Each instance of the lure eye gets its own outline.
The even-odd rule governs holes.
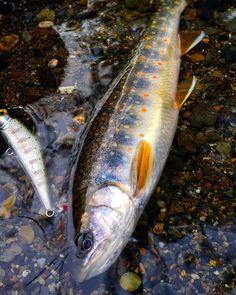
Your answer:
[[[93,246],[93,242],[94,242],[92,233],[88,232],[84,232],[86,233],[81,233],[76,236],[75,239],[75,243],[77,247],[77,256],[82,257],[87,253],[90,252]]]

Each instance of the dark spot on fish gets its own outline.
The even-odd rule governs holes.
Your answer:
[[[118,142],[120,144],[124,145],[128,145],[128,144],[130,141],[129,135],[127,133],[123,132],[117,132],[119,133],[115,134],[115,138],[114,136],[116,142]]]
[[[149,85],[150,84],[148,80],[143,78],[138,78],[135,82],[135,87],[140,88],[147,88]]]

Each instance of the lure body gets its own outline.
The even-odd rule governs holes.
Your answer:
[[[18,120],[11,118],[8,114],[6,110],[0,110],[0,132],[5,138],[9,145],[15,153],[19,162],[24,170],[31,180],[34,187],[40,199],[40,200],[46,211],[46,215],[50,217],[54,215],[54,210],[51,199],[48,186],[44,163],[41,151],[40,144],[37,138],[22,124]]]

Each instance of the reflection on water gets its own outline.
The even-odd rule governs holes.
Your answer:
[[[234,93],[228,92],[226,101],[223,82],[229,86],[230,82],[223,74],[219,80],[219,73],[209,76],[209,67],[216,66],[212,57],[203,62],[194,62],[194,57],[183,61],[183,68],[187,73],[190,62],[197,76],[202,77],[202,84],[198,86],[195,98],[207,97],[219,117],[210,125],[198,125],[192,120],[196,103],[193,99],[183,112],[173,149],[170,155],[164,174],[129,243],[116,263],[105,273],[83,284],[77,284],[71,276],[73,268],[78,265],[73,246],[73,232],[71,200],[71,186],[73,182],[73,167],[80,144],[81,136],[92,113],[95,103],[100,100],[113,79],[121,69],[138,39],[150,13],[146,12],[126,9],[120,4],[103,6],[97,16],[90,19],[77,19],[77,12],[82,13],[82,9],[74,4],[66,7],[67,14],[63,12],[64,6],[48,5],[57,12],[57,19],[53,28],[44,32],[38,29],[36,21],[31,21],[29,15],[36,17],[39,12],[34,5],[24,14],[19,5],[18,12],[20,21],[16,22],[16,16],[11,14],[3,17],[1,37],[13,32],[20,36],[26,29],[33,41],[37,38],[37,43],[33,50],[31,41],[22,41],[14,51],[0,52],[0,90],[1,106],[8,107],[10,113],[23,121],[28,127],[39,135],[47,168],[48,179],[57,209],[56,217],[46,220],[41,214],[41,206],[29,180],[17,161],[15,154],[9,151],[1,137],[0,150],[0,208],[14,195],[16,201],[9,210],[10,217],[0,219],[0,294],[129,294],[120,287],[120,276],[127,272],[137,273],[142,280],[142,285],[135,293],[140,294],[235,294],[236,242],[235,200],[232,189],[234,179],[233,165],[236,154],[223,143],[233,142],[233,115],[231,98]],[[193,23],[211,34],[215,25],[202,19],[196,19],[196,7],[192,6],[183,16],[182,25],[188,27]],[[204,44],[202,48],[196,49],[203,55],[217,54],[218,49],[213,41],[217,38],[217,45],[225,41],[224,28],[219,29],[218,35],[212,38],[210,45]],[[14,58],[16,65],[22,68],[22,64],[26,64],[24,75],[20,77],[26,92],[22,92],[13,63]],[[190,125],[199,141],[195,141],[190,135],[187,139],[182,134]],[[59,69],[47,68],[48,62],[54,58],[59,60]],[[234,73],[235,67],[220,62],[217,71],[221,73],[227,66]],[[218,7],[205,7],[200,0],[196,2],[203,13],[205,8],[217,11]],[[52,36],[51,47],[46,50],[41,43]],[[12,93],[21,93],[12,100],[6,95],[13,84]],[[217,100],[212,98],[212,87],[217,89],[221,97]],[[24,115],[19,109],[13,108],[13,104],[25,104]],[[58,89],[54,88],[55,81],[60,84]],[[6,85],[2,82],[12,76]],[[5,27],[14,20],[15,25]],[[35,78],[35,68],[40,74]],[[25,48],[31,48],[28,55]],[[215,22],[221,22],[216,17]],[[183,140],[188,141],[184,146]],[[28,21],[24,22],[24,15]],[[19,293],[11,293],[15,290]]]

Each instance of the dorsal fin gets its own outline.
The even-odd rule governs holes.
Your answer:
[[[147,141],[143,140],[138,145],[136,151],[135,156],[132,163],[132,167],[131,176],[133,181],[135,181],[136,187],[136,194],[145,187],[150,176],[150,174],[154,166],[154,159],[153,152],[151,144]]]
[[[202,31],[199,31],[193,32],[185,30],[186,31],[182,31],[179,33],[180,39],[181,56],[185,54],[195,46],[202,40],[205,35],[206,34]]]
[[[189,78],[184,80],[178,84],[178,86],[176,96],[176,103],[175,101],[176,107],[177,109],[181,109],[184,103],[191,94],[196,84],[196,80],[195,76],[193,76]]]

